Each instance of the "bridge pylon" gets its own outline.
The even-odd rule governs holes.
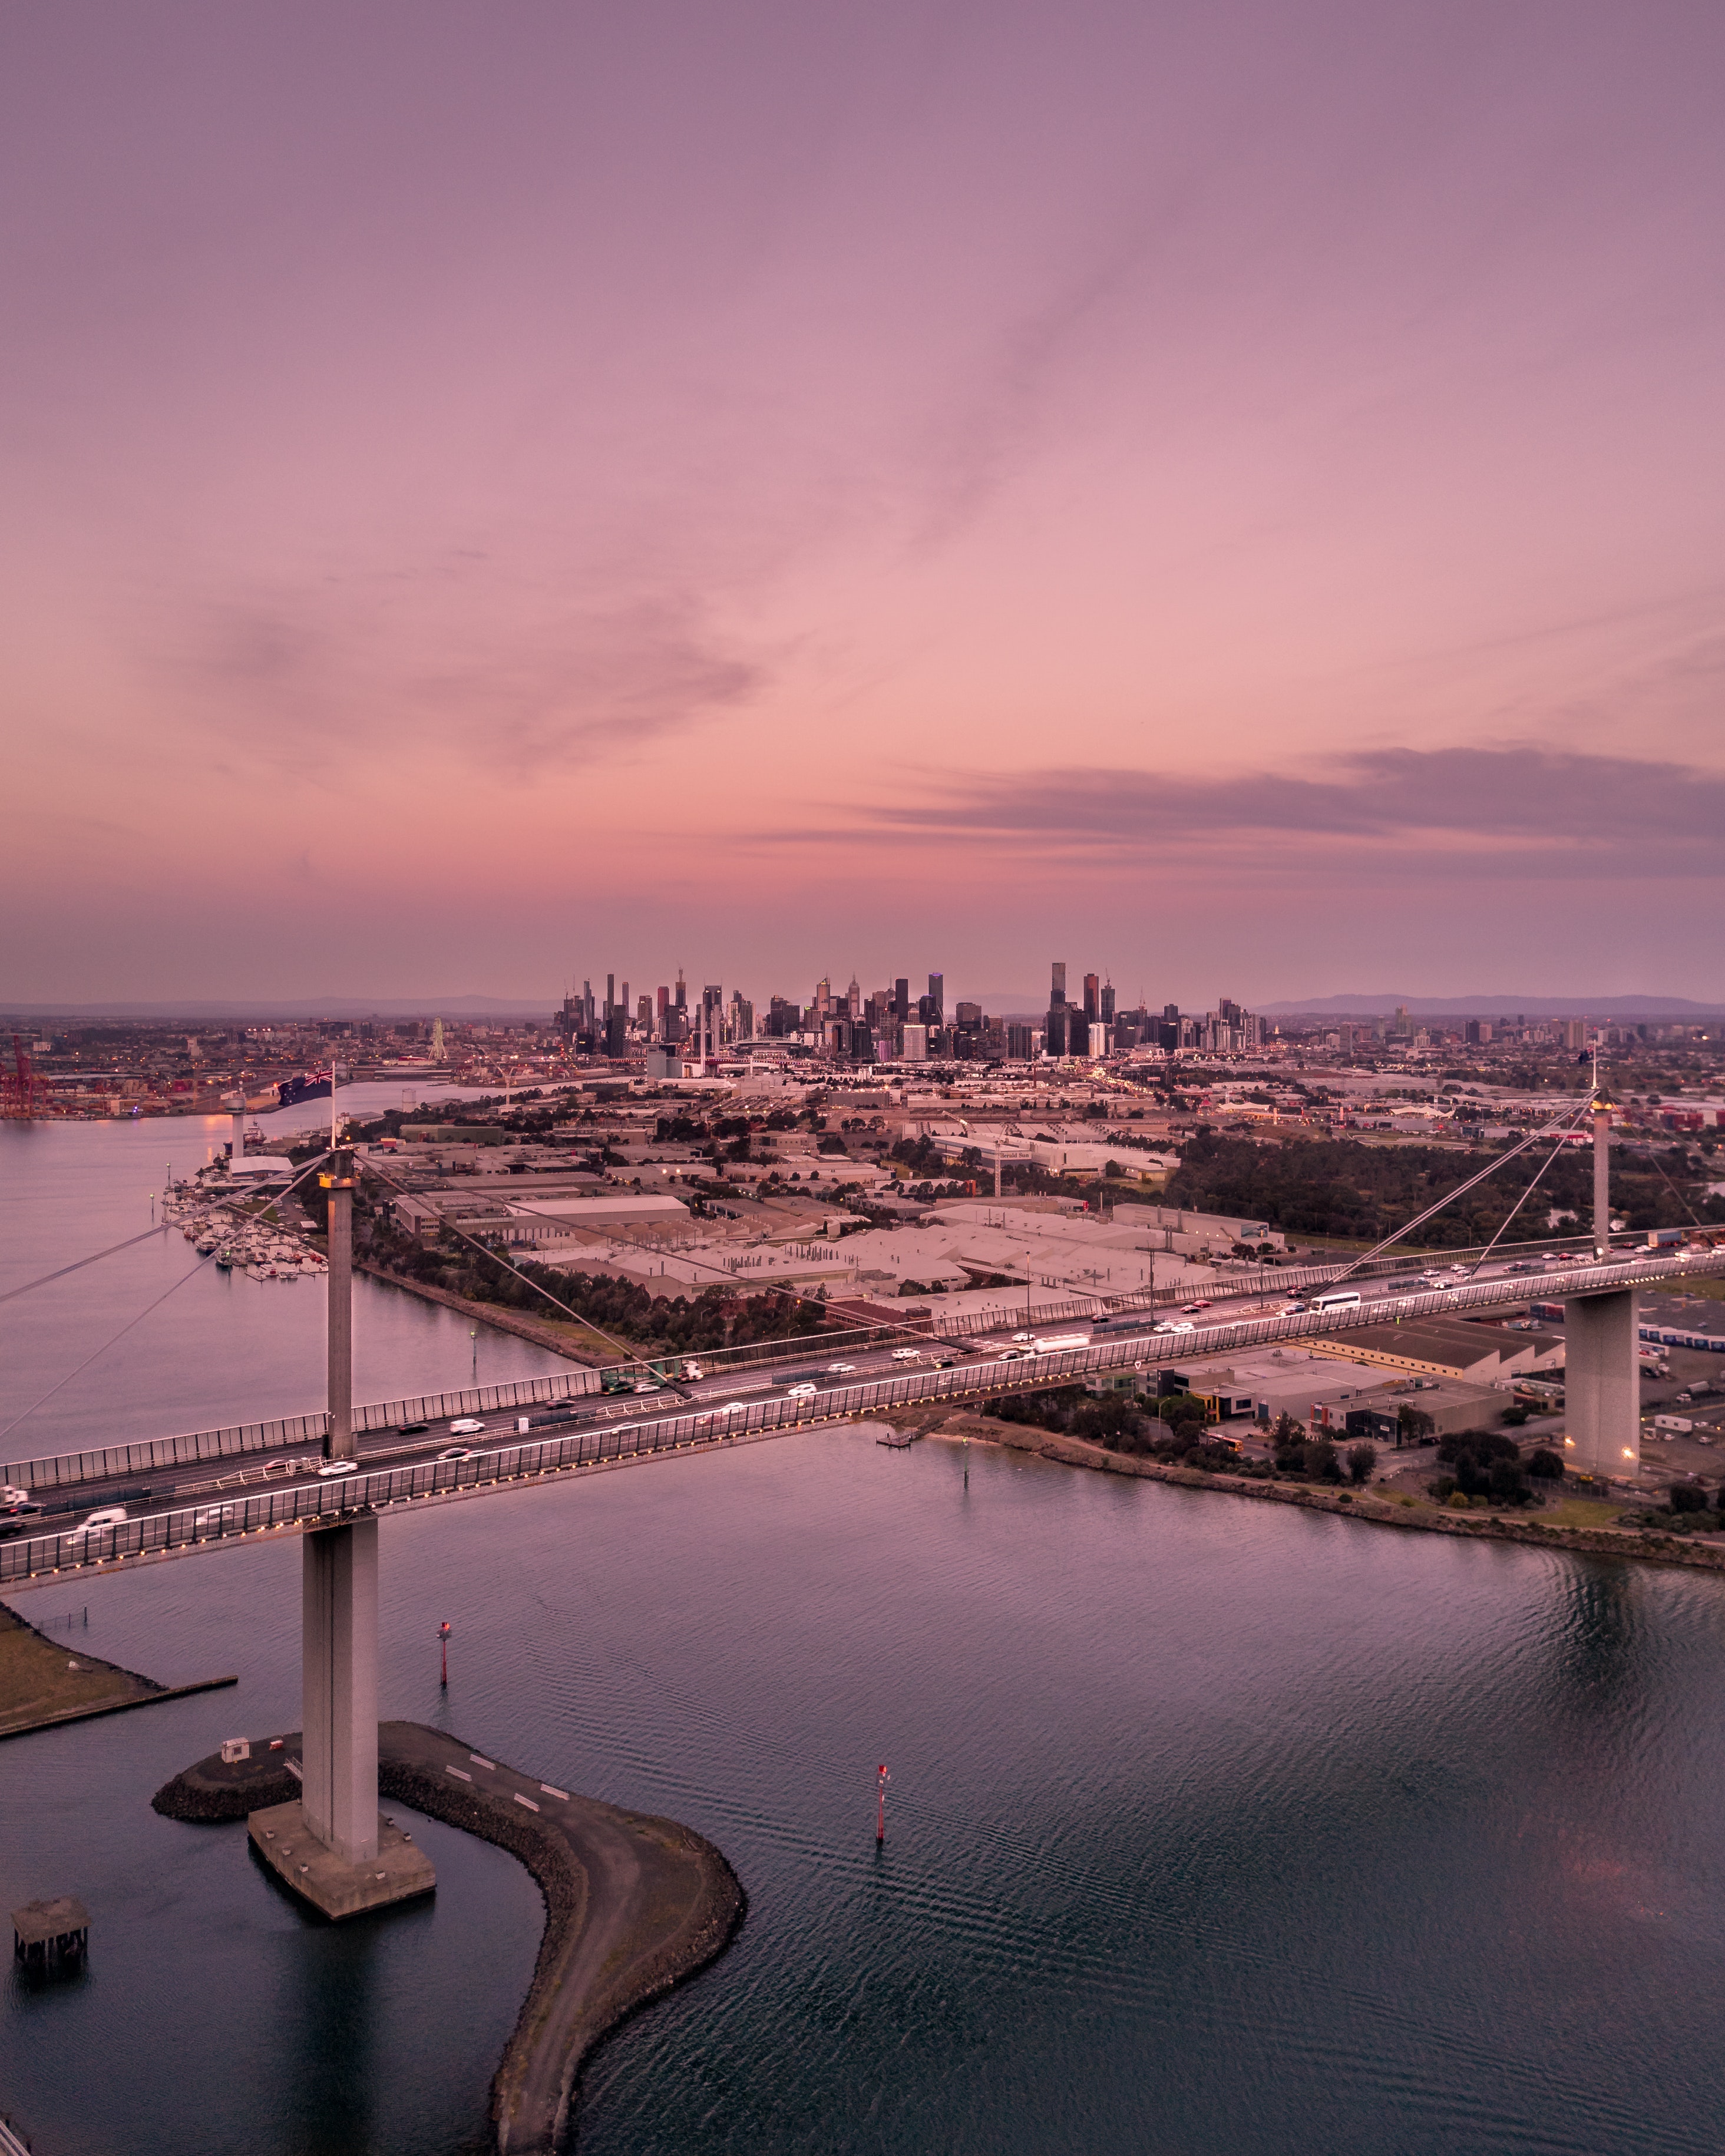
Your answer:
[[[1633,1479],[1639,1474],[1640,1440],[1637,1293],[1633,1288],[1565,1300],[1566,1464],[1582,1475]],[[1610,1256],[1609,1132],[1612,1101],[1599,1081],[1596,1060],[1593,1104],[1594,1147],[1594,1238],[1596,1258]]]
[[[356,1913],[430,1891],[436,1882],[431,1860],[378,1811],[377,1658],[378,1522],[370,1515],[305,1533],[302,1541],[302,1795],[300,1800],[251,1815],[252,1844],[285,1883],[332,1918]],[[352,1458],[356,1449],[352,1413],[352,1162],[337,1152],[321,1182],[328,1196],[328,1427],[324,1451],[331,1458]]]

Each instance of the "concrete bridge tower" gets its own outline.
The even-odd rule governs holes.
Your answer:
[[[287,1883],[332,1917],[354,1913],[430,1890],[436,1881],[430,1860],[399,1830],[388,1826],[379,1815],[377,1684],[378,1522],[370,1515],[304,1534],[302,1544],[302,1801],[251,1815],[252,1842]],[[328,1199],[328,1458],[346,1459],[357,1455],[352,1409],[352,1214],[354,1183],[352,1155],[336,1150],[320,1182]]]
[[[1634,1476],[1640,1461],[1640,1407],[1636,1292],[1630,1288],[1565,1300],[1565,1386],[1568,1464],[1575,1472],[1601,1476]],[[1595,1256],[1603,1260],[1611,1250],[1609,1188],[1610,1101],[1595,1077],[1594,1103],[1594,1239]]]

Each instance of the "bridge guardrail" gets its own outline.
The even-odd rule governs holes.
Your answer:
[[[343,1517],[410,1502],[715,1440],[916,1404],[933,1399],[1047,1389],[1089,1374],[1349,1330],[1360,1322],[1357,1309],[1245,1320],[1055,1352],[1011,1364],[985,1363],[898,1375],[806,1399],[752,1401],[735,1415],[717,1408],[606,1426],[509,1445],[465,1461],[434,1461],[247,1496],[217,1494],[203,1506],[146,1516],[89,1534],[80,1530],[0,1544],[0,1586],[84,1565],[158,1554],[311,1522],[338,1525]],[[1725,1250],[1699,1260],[1678,1258],[1577,1268],[1565,1281],[1574,1295],[1599,1293],[1696,1271],[1725,1272]],[[1415,1318],[1455,1308],[1455,1295],[1466,1293],[1470,1309],[1526,1300],[1519,1281],[1498,1281],[1462,1291],[1430,1291],[1396,1299],[1399,1316]]]
[[[317,1412],[0,1465],[0,1481],[36,1490],[65,1486],[100,1477],[122,1476],[323,1440],[329,1424],[326,1411]],[[601,1389],[598,1369],[574,1367],[540,1378],[359,1406],[353,1409],[354,1429],[362,1434],[396,1426],[403,1422],[427,1421],[588,1396]]]

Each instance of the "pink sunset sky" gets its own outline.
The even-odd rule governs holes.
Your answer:
[[[1040,989],[1051,957],[1188,1007],[1350,991],[1723,996],[1725,287],[1725,16],[1716,5],[1476,4],[787,5],[82,5],[11,7],[0,23],[1,668],[8,773],[0,999],[560,993],[571,975],[722,980],[756,994],[942,968],[951,994]]]

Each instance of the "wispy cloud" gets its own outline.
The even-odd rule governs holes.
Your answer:
[[[764,656],[740,649],[713,624],[709,608],[696,592],[674,589],[619,593],[601,603],[552,604],[465,565],[445,578],[375,577],[221,598],[203,606],[167,665],[193,710],[243,757],[305,768],[366,752],[434,751],[523,781],[599,757],[613,761],[747,704],[764,687],[771,670]]]
[[[1262,771],[1209,778],[1130,770],[1050,769],[969,782],[932,781],[915,800],[874,807],[866,821],[879,836],[992,846],[1005,840],[1043,855],[1120,857],[1239,849],[1260,859],[1327,855],[1339,866],[1349,860],[1419,859],[1423,866],[1489,864],[1495,873],[1667,876],[1725,875],[1725,774],[1673,763],[1515,746],[1366,752],[1306,773]]]

